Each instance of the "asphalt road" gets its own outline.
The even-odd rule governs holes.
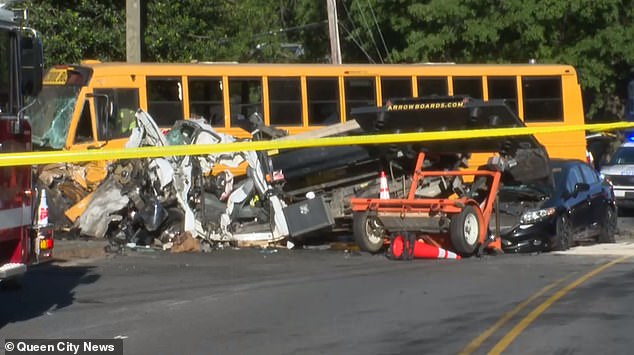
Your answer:
[[[622,233],[618,244],[607,252],[598,246],[583,246],[562,254],[506,255],[456,260],[417,260],[409,262],[395,261],[362,253],[324,250],[228,250],[197,254],[137,253],[95,260],[91,259],[39,266],[30,271],[21,291],[0,292],[0,338],[124,338],[125,354],[458,354],[506,353],[511,354],[629,354],[634,343],[631,331],[634,327],[634,247],[628,233]],[[622,219],[621,227],[630,230],[634,218]]]

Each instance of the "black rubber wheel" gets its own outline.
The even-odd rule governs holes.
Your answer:
[[[615,235],[617,231],[618,221],[618,214],[614,207],[609,206],[606,210],[602,224],[601,231],[598,237],[598,243],[616,243]]]
[[[361,250],[372,253],[377,253],[382,250],[386,236],[386,232],[378,218],[370,216],[368,211],[362,212],[354,212],[353,217],[353,235],[356,242]]]
[[[452,244],[456,252],[464,256],[470,256],[476,251],[482,229],[480,215],[478,208],[472,205],[466,205],[459,214],[452,216],[450,224],[450,236]]]
[[[566,216],[561,216],[557,218],[556,227],[556,235],[553,242],[551,249],[557,251],[564,251],[569,249],[572,243],[572,227],[569,220]]]

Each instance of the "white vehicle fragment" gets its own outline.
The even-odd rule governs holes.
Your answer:
[[[120,185],[113,179],[106,179],[102,185],[96,190],[92,198],[84,212],[77,220],[75,225],[80,229],[82,234],[89,237],[103,238],[107,232],[109,223],[122,220],[122,216],[113,213],[122,209],[129,203],[129,197],[122,193]]]
[[[288,230],[282,210],[285,205],[283,201],[276,196],[269,193],[271,186],[267,183],[259,160],[255,151],[243,151],[245,152],[217,153],[201,156],[195,156],[155,158],[150,160],[148,178],[153,183],[158,180],[160,188],[164,190],[172,187],[179,206],[184,213],[184,231],[189,232],[195,237],[204,239],[211,243],[230,241],[278,241],[288,236]],[[220,230],[209,230],[209,224],[196,219],[196,215],[188,203],[193,180],[192,171],[192,159],[196,159],[204,175],[209,175],[217,164],[232,167],[238,167],[246,160],[249,166],[248,179],[235,190],[225,191],[222,198],[226,200],[226,206],[219,219]],[[136,114],[138,123],[125,147],[152,146],[164,146],[172,144],[215,144],[236,142],[235,137],[217,132],[203,120],[192,120],[177,122],[170,132],[165,137],[150,115],[140,109]],[[268,196],[272,212],[272,223],[266,223],[256,231],[234,232],[231,227],[234,222],[231,217],[237,204],[244,205],[246,198],[255,191],[260,196]],[[225,188],[233,187],[233,175],[228,175],[229,184]]]

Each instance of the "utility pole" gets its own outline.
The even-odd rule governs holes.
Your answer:
[[[326,0],[327,4],[328,17],[329,31],[330,42],[331,48],[331,60],[332,64],[342,64],[341,53],[341,49],[340,49],[337,13],[336,0]]]
[[[141,0],[126,0],[126,59],[128,63],[141,63],[141,50],[142,40],[141,35],[142,31],[141,26]]]

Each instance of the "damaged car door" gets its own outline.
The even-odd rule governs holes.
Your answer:
[[[600,228],[603,222],[603,218],[606,210],[610,207],[604,193],[604,189],[596,172],[588,164],[579,164],[585,183],[588,184],[588,190],[585,194],[589,205],[589,217],[591,218],[586,221],[586,233],[588,237],[595,236],[600,233]]]
[[[585,227],[592,218],[591,205],[588,192],[590,188],[588,184],[584,182],[579,166],[576,164],[568,164],[564,169],[564,173],[566,177],[565,182],[566,184],[563,193],[564,204],[567,208],[570,222],[572,240],[569,242],[574,242],[575,240],[585,236]]]

